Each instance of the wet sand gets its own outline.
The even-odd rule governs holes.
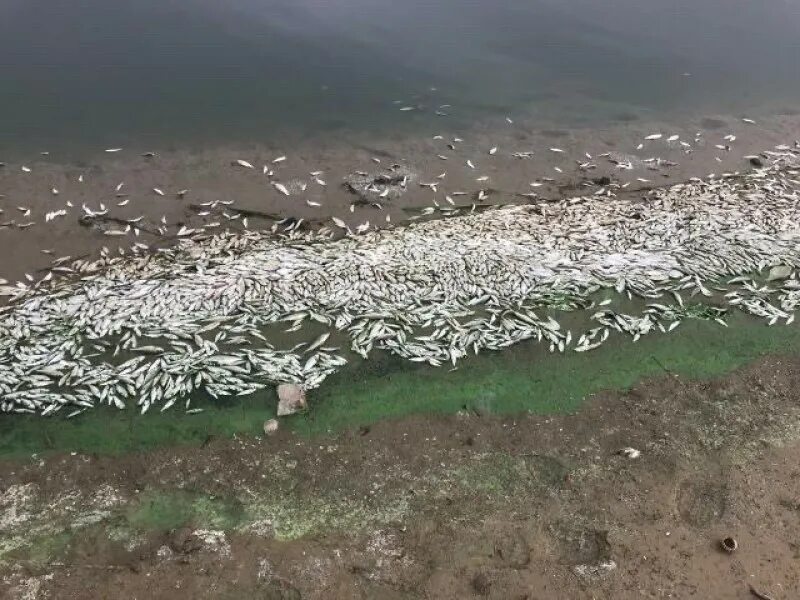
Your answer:
[[[478,123],[470,130],[450,130],[446,117],[429,136],[400,136],[381,140],[355,135],[347,139],[310,140],[292,149],[265,144],[234,147],[221,146],[194,151],[128,147],[117,153],[98,152],[77,162],[56,154],[4,156],[0,174],[0,278],[12,281],[43,276],[55,257],[93,256],[103,248],[128,250],[136,241],[154,248],[173,243],[181,227],[196,229],[219,223],[208,232],[245,227],[241,219],[228,220],[240,209],[270,216],[248,216],[248,229],[270,229],[278,218],[302,218],[310,227],[320,226],[336,215],[353,228],[368,221],[371,227],[395,226],[435,203],[447,207],[445,196],[459,190],[468,194],[454,199],[460,205],[470,206],[481,189],[486,192],[485,204],[529,203],[530,198],[521,195],[535,192],[542,200],[606,190],[619,194],[638,194],[653,187],[684,181],[692,177],[750,170],[752,165],[743,157],[800,139],[800,116],[790,109],[764,114],[697,116],[680,123],[620,116],[620,121],[603,128],[547,129],[536,119],[507,121],[503,118]],[[344,177],[355,172],[381,173],[394,163],[413,173],[404,194],[384,199],[370,195],[379,204],[355,205],[359,198],[343,185]],[[139,235],[107,236],[103,229],[124,229],[126,220],[138,219]],[[612,152],[632,161],[633,170],[621,169],[601,155]],[[80,224],[84,205],[93,211],[108,210],[102,220]],[[68,213],[45,223],[45,213],[62,209]],[[648,158],[659,158],[675,165],[653,168]],[[691,153],[677,141],[666,142],[674,134],[691,146]],[[292,195],[284,196],[272,183],[287,185]],[[201,205],[216,201],[232,202],[208,209]],[[237,166],[235,160],[249,161],[254,169]],[[590,162],[597,168],[582,171],[578,164]],[[646,135],[662,133],[662,139],[645,141]],[[513,157],[513,153],[533,152],[529,158]],[[438,182],[436,191],[418,184]],[[462,139],[453,150],[448,146],[456,137]],[[757,120],[754,125],[741,120],[745,116]],[[265,166],[274,173],[270,178],[262,172]],[[272,163],[279,156],[287,156],[283,162]],[[724,138],[729,135],[737,136],[733,143]],[[179,190],[190,190],[180,198]]]

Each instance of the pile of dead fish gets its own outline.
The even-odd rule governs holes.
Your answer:
[[[122,257],[105,257],[57,265],[58,276],[34,284],[0,287],[11,303],[0,311],[0,411],[74,415],[99,404],[165,409],[178,403],[189,412],[192,400],[253,394],[268,385],[289,381],[312,389],[345,364],[350,351],[367,358],[375,348],[430,365],[455,364],[468,354],[500,349],[530,338],[544,342],[551,351],[591,351],[618,331],[637,339],[654,331],[672,331],[684,318],[702,318],[725,324],[727,312],[734,307],[773,323],[791,323],[800,300],[800,282],[794,269],[800,264],[800,157],[794,149],[770,153],[769,165],[747,174],[696,179],[634,199],[588,196],[514,206],[334,239],[342,231],[337,227],[285,237],[254,231],[181,239],[173,249]],[[556,317],[566,311],[584,311],[588,325],[585,331],[568,331]],[[644,300],[635,316],[612,310],[615,295]]]

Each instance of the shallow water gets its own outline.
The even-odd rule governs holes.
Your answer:
[[[140,0],[136,2],[5,0],[0,7],[0,152],[150,144],[161,148],[288,140],[362,132],[390,136],[405,135],[442,121],[459,127],[482,117],[509,115],[532,116],[547,127],[596,126],[606,121],[653,117],[665,112],[732,112],[766,103],[800,105],[800,3],[790,0],[757,3],[747,0],[604,0],[404,0],[233,0],[222,3],[209,0]],[[441,104],[450,104],[445,118],[434,113]],[[400,112],[403,105],[418,107],[416,111]]]

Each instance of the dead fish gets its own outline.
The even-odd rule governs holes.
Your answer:
[[[475,169],[475,167],[473,163],[469,160],[467,160],[466,163],[467,166],[472,169]]]
[[[306,200],[306,204],[311,207],[318,207],[322,205],[318,202],[313,201],[309,200]]]
[[[497,150],[497,147],[492,147],[489,151],[489,155],[492,155],[496,154]]]
[[[22,171],[27,173],[31,172],[31,169],[28,167],[24,165],[21,168]]]
[[[121,148],[109,148],[104,151],[107,153],[114,153],[119,152],[123,149]]]
[[[563,149],[552,147],[554,148],[550,148],[550,151],[556,153],[564,153],[564,151]]]
[[[285,185],[275,182],[277,183],[273,183],[273,186],[281,193],[286,196],[289,196],[290,194],[289,190],[287,189]]]
[[[679,139],[679,135],[675,134],[676,135],[671,135],[671,136],[667,138],[667,142],[671,142],[676,141]]]
[[[647,140],[657,140],[662,138],[664,134],[658,133],[654,134],[652,134],[645,137],[644,139]]]
[[[250,163],[244,160],[238,159],[234,162],[234,164],[245,168],[254,169],[254,166]]]
[[[153,188],[153,192],[160,196],[164,196],[165,195],[163,191],[161,189],[157,188]]]
[[[277,164],[282,162],[286,160],[288,158],[287,157],[283,155],[273,159],[272,163],[275,164]]]
[[[178,191],[176,195],[177,197],[182,198],[191,190],[187,189],[184,189],[179,191]]]
[[[747,118],[742,118],[741,120],[746,123],[751,124],[756,124],[756,123],[753,119]]]
[[[344,221],[339,218],[334,216],[332,219],[333,223],[339,227],[343,229],[348,229],[347,225]]]
[[[404,106],[399,109],[399,110],[403,112],[411,111],[415,110],[415,107],[411,106]]]
[[[330,331],[322,334],[313,341],[303,353],[308,353],[322,346],[327,340],[330,336]]]

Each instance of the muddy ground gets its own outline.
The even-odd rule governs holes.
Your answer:
[[[623,392],[606,392],[587,399],[582,409],[567,416],[524,415],[501,418],[472,411],[450,416],[420,416],[366,427],[331,437],[302,438],[283,429],[274,437],[207,440],[202,446],[171,448],[124,456],[58,455],[0,463],[0,597],[13,599],[151,598],[376,599],[409,599],[753,598],[750,586],[776,600],[800,596],[800,357],[769,357],[717,380],[689,381],[668,373]],[[733,535],[740,547],[732,555],[720,550],[720,539]],[[637,459],[618,453],[627,446],[642,451]]]
[[[11,281],[44,278],[54,258],[95,256],[101,248],[129,250],[135,242],[153,248],[173,244],[182,226],[216,232],[226,229],[269,229],[281,218],[303,219],[304,227],[317,228],[337,215],[350,226],[391,227],[419,216],[421,210],[435,206],[450,207],[444,196],[464,192],[465,196],[453,196],[454,203],[469,208],[483,189],[485,205],[524,203],[601,192],[611,185],[628,185],[623,192],[637,199],[653,187],[686,181],[690,177],[750,170],[753,166],[743,157],[800,139],[800,117],[794,109],[782,108],[756,115],[756,124],[742,122],[741,115],[699,115],[677,121],[624,115],[600,128],[544,129],[535,121],[485,121],[468,130],[456,129],[445,120],[430,134],[381,139],[355,135],[309,141],[292,148],[282,148],[270,143],[185,150],[162,148],[124,148],[119,152],[74,156],[25,152],[0,155],[0,278]],[[406,193],[382,198],[375,192],[368,203],[344,186],[345,179],[359,171],[378,177],[395,163],[411,174]],[[618,168],[602,154],[611,153],[634,166],[631,170]],[[80,224],[84,206],[103,216]],[[124,230],[131,219],[130,232],[121,236],[105,236],[104,230]],[[665,141],[673,134],[692,146],[690,154],[678,141]],[[292,195],[284,196],[272,183],[284,184]],[[670,161],[659,166],[641,161],[656,158]],[[662,131],[662,139],[647,141],[645,136]],[[236,159],[250,162],[254,169],[235,165]],[[596,164],[596,169],[580,170],[579,163]],[[63,210],[67,214],[54,216],[47,222],[47,214]],[[526,159],[513,156],[518,152],[533,152]],[[437,183],[436,191],[419,183]],[[264,167],[274,172],[271,178],[263,173]],[[229,204],[207,207],[218,200]],[[537,193],[537,199],[520,195]],[[140,155],[155,150],[156,156]]]

